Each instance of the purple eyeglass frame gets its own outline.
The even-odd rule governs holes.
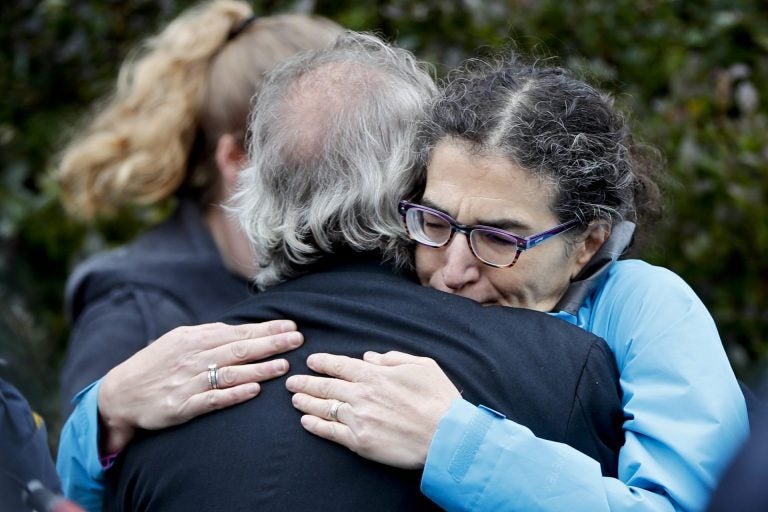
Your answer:
[[[568,231],[578,223],[576,218],[537,234],[525,237],[492,226],[460,224],[450,216],[438,210],[432,208],[407,201],[401,200],[398,206],[398,210],[411,238],[417,242],[428,247],[439,248],[450,243],[455,232],[459,232],[465,235],[471,252],[480,261],[489,266],[497,268],[509,268],[514,266],[523,251],[534,248],[550,238]],[[470,235],[476,228],[515,241],[517,247],[514,259],[509,265],[499,265],[488,262],[479,257],[472,246]],[[451,233],[446,241],[438,245],[430,245],[414,238],[407,226],[407,212],[412,209],[421,210],[444,220],[451,226]]]

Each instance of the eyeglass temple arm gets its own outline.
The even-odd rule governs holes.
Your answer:
[[[531,238],[523,238],[522,243],[518,243],[518,247],[523,250],[527,250],[537,246],[552,237],[565,232],[573,228],[576,224],[577,220],[573,220],[555,227],[542,233],[540,233]]]

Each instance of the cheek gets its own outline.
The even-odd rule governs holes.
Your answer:
[[[484,278],[496,291],[500,296],[509,298],[519,296],[527,287],[527,283],[525,277],[529,274],[523,269],[518,269],[516,264],[514,268],[497,269],[489,267],[481,269]]]
[[[538,254],[534,254],[537,249],[546,249],[542,246],[535,249],[529,254],[522,254],[530,258],[518,263],[516,277],[518,281],[512,285],[524,290],[533,297],[539,306],[533,309],[541,309],[541,303],[547,304],[547,310],[558,301],[570,283],[570,274],[572,267],[572,263],[563,250],[555,246],[549,247],[549,251],[542,251]]]
[[[417,246],[415,252],[415,262],[418,279],[422,285],[428,285],[433,275],[438,271],[440,266],[439,259],[440,251],[435,250],[427,247]]]

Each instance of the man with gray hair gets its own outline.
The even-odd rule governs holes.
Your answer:
[[[373,36],[351,33],[340,38],[332,48],[299,56],[273,72],[258,97],[251,125],[250,167],[244,171],[235,209],[255,249],[261,269],[255,281],[263,292],[236,307],[223,321],[237,323],[280,318],[294,319],[306,338],[303,346],[287,356],[295,373],[306,373],[309,354],[322,351],[358,357],[366,350],[418,353],[424,372],[445,379],[430,357],[436,360],[467,401],[485,405],[488,417],[504,414],[525,425],[541,437],[570,444],[600,461],[605,474],[616,474],[616,454],[621,443],[621,409],[613,358],[601,339],[542,313],[487,306],[419,286],[405,271],[409,257],[407,238],[396,208],[414,176],[416,129],[435,87],[423,67],[407,51],[391,47]],[[282,379],[264,383],[258,399],[203,416],[181,426],[137,438],[111,469],[108,502],[117,510],[267,509],[282,510],[429,510],[437,507],[419,493],[420,468],[396,469],[360,458],[346,449],[305,432]],[[463,478],[467,461],[456,461],[456,478]],[[327,410],[328,421],[337,421],[338,405]],[[410,450],[408,433],[404,433],[402,450]],[[472,458],[470,439],[465,456]]]
[[[397,211],[397,204],[412,184],[417,156],[414,146],[419,122],[427,103],[436,91],[434,83],[424,67],[409,52],[386,45],[372,35],[346,34],[331,51],[309,53],[304,59],[292,60],[275,70],[259,93],[251,121],[250,168],[241,173],[240,189],[234,200],[241,223],[252,244],[260,269],[255,279],[260,290],[309,271],[312,263],[339,250],[376,251],[400,265],[409,260],[407,236]]]

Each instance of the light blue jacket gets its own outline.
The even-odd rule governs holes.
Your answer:
[[[422,492],[446,510],[503,511],[567,511],[571,512],[703,510],[725,464],[748,433],[746,405],[709,312],[686,283],[671,271],[635,260],[615,262],[596,291],[590,295],[575,316],[561,312],[556,315],[606,339],[616,358],[623,395],[625,444],[619,454],[618,479],[603,477],[598,463],[566,445],[535,438],[527,428],[459,399],[441,420],[430,447],[422,479]],[[475,415],[489,414],[494,418],[485,432],[469,435]]]

